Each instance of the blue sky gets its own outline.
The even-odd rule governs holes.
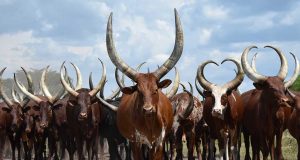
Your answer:
[[[294,63],[288,52],[293,52],[300,58],[300,16],[300,1],[265,0],[242,1],[234,0],[225,2],[221,0],[165,0],[139,1],[131,0],[121,1],[111,0],[107,1],[93,0],[53,0],[49,1],[35,0],[0,0],[0,9],[0,63],[2,67],[9,67],[4,76],[10,77],[14,71],[23,66],[27,68],[35,68],[39,69],[51,65],[51,70],[58,70],[64,60],[77,64],[82,71],[85,87],[88,87],[88,73],[93,72],[94,82],[98,81],[101,75],[100,63],[96,61],[98,57],[105,62],[108,74],[108,82],[105,90],[107,95],[116,85],[113,73],[114,67],[107,54],[105,42],[106,25],[109,14],[113,11],[113,28],[116,47],[121,57],[131,66],[136,66],[143,61],[147,62],[142,71],[146,72],[148,67],[153,70],[167,59],[171,52],[174,44],[175,33],[173,8],[177,8],[180,16],[184,32],[184,51],[177,65],[181,75],[181,79],[184,83],[188,81],[193,82],[195,77],[197,68],[200,63],[210,59],[220,63],[224,58],[231,57],[239,58],[244,48],[250,45],[256,45],[260,48],[252,52],[251,57],[255,52],[259,52],[257,60],[257,68],[260,73],[268,75],[276,75],[279,69],[279,59],[272,50],[262,48],[266,45],[271,45],[281,48],[286,55],[289,63],[289,77],[294,68]],[[205,74],[208,80],[220,84],[224,83],[232,79],[235,74],[233,70],[235,66],[228,62],[218,67],[208,64]],[[240,87],[243,92],[253,87],[252,82],[246,77],[244,82]],[[174,72],[173,70],[165,77],[173,80]],[[71,66],[68,63],[69,72],[74,76]]]

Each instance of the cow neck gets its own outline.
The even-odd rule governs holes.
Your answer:
[[[262,112],[260,112],[265,114],[261,116],[264,116],[267,120],[268,118],[271,122],[272,120],[272,119],[279,107],[279,105],[276,101],[276,98],[271,97],[270,94],[269,94],[264,91],[261,92],[260,102],[262,103],[258,104],[262,106],[259,106],[261,110],[265,110]]]
[[[139,96],[137,91],[132,94],[134,94],[134,98],[138,98],[137,99],[135,102],[134,107],[133,109],[137,112],[133,112],[133,122],[137,122],[135,125],[136,130],[142,134],[144,134],[148,139],[151,143],[155,141],[160,135],[160,133],[162,130],[162,124],[160,123],[161,119],[160,115],[157,112],[151,115],[146,115],[143,111],[143,107],[142,109],[143,103],[143,101],[141,97]]]

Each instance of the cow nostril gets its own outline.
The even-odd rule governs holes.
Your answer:
[[[83,118],[87,118],[87,114],[85,113],[80,113],[80,117]]]

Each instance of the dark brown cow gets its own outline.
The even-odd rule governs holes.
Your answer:
[[[183,47],[183,33],[177,11],[175,9],[176,39],[175,46],[171,56],[165,63],[154,72],[146,73],[140,73],[126,64],[118,55],[115,49],[112,34],[112,14],[110,15],[107,26],[107,33],[106,38],[107,50],[111,60],[117,68],[131,79],[136,82],[136,85],[129,87],[122,88],[123,95],[119,107],[111,106],[112,110],[117,110],[117,125],[122,135],[131,141],[134,158],[135,160],[142,159],[140,144],[146,144],[150,149],[149,159],[162,159],[162,153],[165,135],[169,133],[172,127],[173,120],[172,107],[170,101],[160,89],[167,87],[171,82],[171,80],[164,80],[160,82],[160,79],[172,69],[179,59],[182,53]]]
[[[246,92],[242,94],[242,97],[245,108],[245,113],[243,123],[243,130],[245,139],[246,155],[245,159],[250,159],[249,150],[249,135],[251,135],[251,141],[253,153],[253,159],[259,159],[259,151],[261,150],[263,154],[263,158],[266,159],[269,153],[271,154],[271,159],[275,159],[274,148],[274,139],[275,135],[278,136],[277,141],[277,147],[278,153],[281,152],[281,139],[283,128],[285,128],[281,126],[285,123],[279,122],[284,120],[284,110],[282,110],[282,106],[286,106],[286,102],[289,100],[285,93],[286,91],[286,86],[291,83],[292,79],[287,82],[283,82],[287,74],[287,63],[286,59],[281,51],[277,48],[270,46],[266,46],[266,47],[274,49],[279,56],[281,61],[281,65],[280,70],[277,76],[269,77],[259,74],[248,64],[247,60],[248,52],[252,49],[258,47],[254,46],[250,46],[245,49],[242,55],[242,65],[244,70],[247,75],[254,83],[255,89]],[[282,156],[278,155],[277,156],[278,159],[282,158]]]
[[[196,126],[201,123],[200,122],[202,118],[202,114],[203,110],[202,106],[200,102],[197,98],[193,96],[193,92],[191,84],[190,83],[191,90],[190,92],[186,90],[184,86],[182,84],[184,92],[175,95],[171,98],[171,102],[174,109],[175,109],[174,114],[174,119],[171,136],[170,138],[171,146],[171,159],[175,159],[174,153],[176,147],[176,159],[181,159],[183,158],[182,149],[182,137],[184,133],[186,135],[188,152],[188,158],[190,159],[194,159],[194,147],[197,134],[196,131]],[[200,146],[197,146],[197,150],[198,156],[201,160]],[[197,137],[198,139],[201,137]]]
[[[288,91],[290,96],[291,96],[293,101],[292,101],[291,105],[293,106],[293,110],[292,113],[289,118],[288,125],[288,129],[290,134],[297,140],[298,148],[298,152],[297,159],[299,160],[300,158],[300,93],[298,92],[294,92]]]
[[[198,68],[197,78],[200,84],[205,90],[204,94],[205,98],[203,102],[203,113],[204,119],[207,123],[210,131],[210,159],[213,156],[214,144],[215,139],[218,139],[219,145],[220,156],[225,156],[225,159],[238,159],[238,139],[240,135],[240,128],[244,112],[243,111],[243,106],[241,96],[234,90],[243,82],[244,74],[239,63],[236,60],[228,58],[223,61],[222,64],[227,61],[232,61],[238,67],[238,72],[235,78],[231,81],[221,86],[212,83],[206,80],[203,73],[204,68],[207,64],[212,63],[218,65],[215,61],[207,61],[200,65]]]
[[[15,75],[14,76],[15,81],[18,87],[23,93],[24,94],[29,97],[32,101],[27,104],[31,106],[32,106],[30,115],[34,118],[35,130],[35,135],[34,133],[35,139],[34,145],[35,151],[35,158],[38,159],[43,158],[43,151],[45,154],[45,144],[47,137],[48,139],[49,153],[49,157],[53,157],[58,158],[56,145],[55,144],[55,136],[52,128],[53,123],[51,105],[55,103],[62,95],[64,92],[64,88],[61,88],[59,92],[53,97],[52,97],[48,89],[45,85],[46,74],[48,71],[49,66],[48,65],[44,71],[43,71],[41,79],[41,86],[42,90],[46,96],[37,96],[27,91],[27,90],[23,85],[18,82]]]
[[[102,67],[102,77],[97,86],[92,90],[84,88],[76,89],[71,88],[64,78],[63,71],[62,73],[64,67],[64,63],[62,64],[60,74],[61,72],[61,81],[65,89],[68,91],[69,95],[68,104],[66,108],[67,121],[69,125],[71,133],[70,137],[75,138],[76,146],[77,151],[79,159],[84,159],[83,152],[83,145],[85,141],[88,154],[88,159],[93,159],[93,157],[97,157],[98,138],[99,138],[98,130],[100,119],[101,109],[101,105],[99,100],[96,95],[102,88],[106,79],[106,70],[103,62],[99,59],[101,63]],[[78,79],[77,84],[81,84],[81,76],[80,72],[78,68],[72,64],[75,67]],[[69,156],[73,158],[73,154]]]
[[[276,112],[276,117],[274,118],[274,122],[276,138],[275,157],[280,157],[276,159],[283,159],[282,151],[281,147],[282,137],[283,131],[287,128],[287,124],[290,116],[292,112],[292,108],[290,106],[283,104],[285,105],[280,105],[277,111]],[[296,80],[297,79],[300,68],[297,66],[299,66],[299,62],[296,57],[292,52],[291,54],[295,61],[295,68],[294,73],[290,80],[286,82],[285,83],[284,85],[286,89],[290,87]],[[255,63],[257,55],[257,53],[253,56],[251,65],[254,71],[256,72],[256,67]],[[292,99],[292,97],[289,98]]]
[[[7,135],[9,139],[11,144],[12,152],[12,159],[15,159],[15,148],[17,148],[18,158],[19,159],[21,159],[21,149],[21,139],[22,133],[24,126],[23,120],[24,116],[23,115],[22,108],[28,101],[27,99],[22,102],[22,103],[18,102],[14,102],[10,100],[3,90],[2,74],[3,74],[6,68],[5,68],[1,70],[0,75],[0,93],[5,103],[0,104],[1,108],[0,119],[0,130],[1,134],[0,145],[0,159],[2,159],[2,155],[3,147],[5,142],[5,138]],[[30,87],[31,81],[27,78]]]

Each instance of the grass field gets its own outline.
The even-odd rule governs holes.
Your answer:
[[[285,159],[286,160],[297,160],[297,155],[298,149],[296,140],[290,135],[288,131],[285,131],[283,135],[282,147],[283,155]],[[241,155],[241,160],[243,160],[245,155],[245,147],[244,142],[242,137],[242,144],[240,153]],[[186,156],[187,154],[187,149],[185,145],[184,144],[184,150]],[[250,156],[252,156],[251,147],[250,148]],[[262,156],[261,157],[262,159]],[[270,157],[269,158],[270,160]]]

